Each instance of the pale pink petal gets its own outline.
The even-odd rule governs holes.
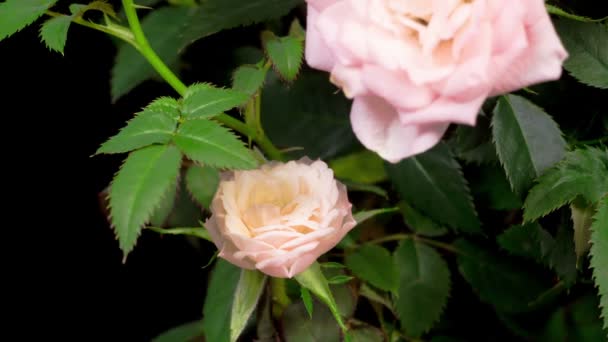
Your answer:
[[[397,107],[409,109],[415,109],[429,105],[434,100],[436,96],[432,90],[427,87],[421,87],[413,84],[406,73],[402,71],[390,71],[375,65],[366,65],[363,69],[363,80],[366,86],[371,92]]]
[[[476,33],[470,44],[469,44],[460,51],[462,61],[445,80],[432,86],[442,97],[456,98],[460,101],[466,101],[486,95],[491,87],[491,80],[488,73],[491,63],[491,55],[492,39],[490,25],[486,23],[481,25],[482,29]]]
[[[398,113],[390,104],[378,97],[367,96],[356,98],[351,109],[351,121],[354,133],[365,147],[377,153],[384,159],[394,164],[403,159],[430,149],[440,141],[449,124],[445,123],[418,125],[403,125],[400,121]]]
[[[317,11],[321,11],[337,2],[341,1],[343,0],[306,0],[306,2],[309,6],[309,11],[311,6],[312,7]]]
[[[567,52],[563,46],[553,26],[550,18],[544,6],[544,0],[529,0],[524,24],[529,44],[529,48],[522,53],[521,56],[511,63],[509,68],[499,75],[496,75],[496,80],[491,95],[496,95],[512,91],[535,84],[542,82],[556,80],[561,77],[563,63],[568,56]]]
[[[328,228],[324,229],[320,229],[310,233],[306,234],[301,234],[297,237],[288,241],[280,246],[279,248],[284,250],[288,250],[296,247],[302,245],[306,244],[312,241],[321,239],[335,232],[335,228]]]
[[[259,235],[254,238],[256,240],[262,241],[277,248],[282,248],[282,245],[291,241],[296,240],[305,236],[301,233],[297,232],[280,230],[273,230],[275,231],[270,231]]]
[[[307,28],[305,46],[305,57],[307,64],[313,68],[330,72],[335,63],[334,55],[323,40],[323,38],[316,27],[317,20],[319,12],[310,6],[308,7],[307,22]]]
[[[274,246],[263,241],[257,240],[252,238],[246,237],[236,234],[224,233],[223,238],[231,240],[234,244],[237,249],[242,251],[251,252],[272,251],[277,249]]]
[[[277,271],[276,266],[290,266],[300,257],[307,254],[311,254],[310,252],[314,250],[319,244],[319,241],[314,241],[307,244],[299,246],[285,253],[278,254],[274,257],[262,260],[256,263],[255,267],[265,273],[271,274]],[[319,254],[316,254],[317,259],[318,258]],[[285,273],[285,278],[287,275]]]
[[[204,224],[213,242],[220,251],[223,248],[224,240],[222,237],[217,225],[215,217],[211,217],[206,220]]]
[[[232,242],[227,240],[223,243],[223,247],[219,250],[218,257],[222,258],[239,267],[247,269],[255,269],[255,262],[249,259],[245,258],[239,258],[237,254],[238,250]]]
[[[323,253],[316,254],[318,253],[309,253],[302,256],[295,260],[295,262],[290,266],[286,275],[287,278],[291,278],[299,274],[307,269],[317,260],[318,256]]]
[[[331,72],[330,81],[341,89],[346,97],[351,99],[357,96],[365,95],[367,92],[367,88],[363,82],[361,68],[359,67],[349,67],[337,63]]]
[[[316,28],[323,41],[330,49],[337,62],[344,65],[354,65],[362,62],[361,57],[353,53],[350,46],[342,42],[346,34],[344,25],[352,19],[352,16],[356,15],[351,6],[344,0],[333,5],[321,12],[316,20]],[[359,43],[364,45],[364,42]]]
[[[462,100],[458,98],[441,97],[428,106],[415,111],[400,111],[399,114],[401,124],[406,125],[421,125],[454,123],[475,126],[477,117],[481,107],[486,98],[487,93],[483,93],[470,100]]]

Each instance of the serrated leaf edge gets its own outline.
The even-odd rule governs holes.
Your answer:
[[[597,281],[599,269],[601,265],[597,259],[596,245],[595,241],[599,240],[598,235],[600,229],[608,229],[608,227],[599,227],[599,216],[602,209],[602,203],[604,203],[605,209],[603,209],[608,211],[608,195],[605,195],[599,203],[595,214],[593,217],[593,223],[591,227],[592,233],[590,241],[591,246],[589,254],[590,258],[590,265],[593,270],[593,276],[594,282]],[[595,286],[598,290],[598,295],[600,298],[599,307],[601,310],[600,317],[603,318],[603,328],[608,338],[608,306],[603,306],[603,301],[608,301],[602,297],[608,296],[608,284],[606,284],[606,288],[602,288],[601,284],[595,283]],[[602,266],[608,269],[608,265],[604,265]],[[608,254],[608,250],[604,252]],[[595,227],[597,223],[598,227]]]
[[[136,236],[135,242],[131,248],[131,249],[127,251],[123,251],[123,257],[122,262],[125,263],[128,255],[137,246],[137,242],[143,231],[144,226],[149,223],[150,218],[155,210],[159,208],[162,201],[169,191],[168,190],[173,186],[177,186],[177,185],[181,179],[181,175],[178,169],[177,175],[173,181],[166,189],[164,194],[158,198],[157,202],[150,211],[146,213],[147,219],[141,224],[140,229],[137,233]],[[108,190],[106,197],[107,204],[106,208],[108,211],[107,219],[112,230],[114,232],[115,240],[119,241],[119,234],[117,230],[116,226],[113,221],[112,208],[110,197],[112,186],[113,186],[117,176],[123,168],[132,152],[136,152],[137,150],[130,152],[128,156],[124,158],[119,168],[114,174],[112,180],[107,188]],[[182,158],[183,160],[183,153]]]
[[[270,63],[274,72],[275,72],[284,83],[291,84],[296,81],[301,73],[304,63],[304,46],[302,49],[298,59],[300,62],[297,68],[294,76],[292,80],[289,80],[278,68],[271,57],[266,46],[267,42],[263,41],[263,52],[265,57]],[[296,40],[303,44],[303,40],[296,37],[290,36],[285,36]],[[279,37],[272,33],[273,37],[279,40],[286,37]]]
[[[517,195],[523,196],[525,194],[519,194],[516,188],[514,188],[513,181],[510,174],[507,170],[506,165],[503,161],[503,156],[501,153],[496,140],[496,136],[494,128],[494,118],[495,114],[494,112],[499,104],[498,101],[492,111],[493,115],[490,121],[490,128],[492,132],[491,137],[492,142],[493,142],[498,159],[499,163],[505,172],[507,179],[512,191]],[[564,134],[555,120],[553,120],[553,117],[546,112],[545,109],[537,105],[526,98],[522,96],[519,96],[530,103],[534,107],[540,109],[540,111],[546,115],[548,120],[555,125],[558,130],[562,139],[564,139]],[[547,171],[556,166],[560,161],[554,164],[552,167],[548,168],[541,173],[536,169],[536,165],[532,161],[532,157],[530,154],[530,159],[537,179],[547,173]],[[511,106],[509,99],[507,98],[508,94],[506,95],[502,95],[501,98],[504,98]],[[519,127],[523,127],[519,123],[518,119],[517,121]],[[533,188],[534,184],[533,182],[531,188]],[[528,189],[528,193],[531,191]]]

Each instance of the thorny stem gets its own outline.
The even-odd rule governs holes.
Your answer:
[[[148,42],[143,31],[134,5],[133,0],[122,0],[123,6],[130,26],[135,38],[135,41],[139,47],[139,50],[142,54],[154,68],[181,96],[185,95],[187,87],[164,63],[158,56],[151,47]],[[225,114],[221,114],[215,117],[220,122],[229,127],[252,138],[268,155],[272,159],[280,160],[284,159],[281,153],[263,133],[255,130],[251,130],[246,124]]]
[[[137,44],[141,53],[161,76],[182,96],[186,93],[187,87],[164,63],[151,47],[144,33],[137,15],[133,0],[122,0],[124,9],[129,25],[134,36],[135,41]]]
[[[90,22],[85,20],[81,18],[73,18],[71,22],[90,28],[100,31],[118,38],[130,44],[139,50],[139,48],[135,41],[135,38],[132,32],[127,28],[117,24],[110,26],[101,25]],[[57,17],[64,16],[64,14],[59,13],[48,10],[45,13],[45,14],[52,17]]]
[[[80,18],[74,18],[73,22],[77,24],[103,32],[118,38],[130,44],[140,52],[143,56],[159,74],[180,96],[184,96],[188,87],[173,73],[151,47],[144,33],[140,22],[136,12],[136,7],[133,0],[122,0],[123,5],[130,29],[117,24],[107,25],[101,25],[90,22]],[[220,114],[214,118],[226,126],[247,136],[254,140],[259,146],[271,159],[278,160],[284,160],[282,152],[274,146],[261,130],[251,128],[241,121],[225,114]],[[62,14],[46,10],[46,14],[52,17],[64,16]]]
[[[453,246],[449,244],[434,240],[422,237],[412,234],[407,234],[401,233],[403,234],[398,234],[390,235],[376,239],[368,241],[367,243],[376,244],[381,244],[387,242],[394,241],[398,241],[406,239],[411,239],[439,248],[455,253],[460,253],[460,251]]]

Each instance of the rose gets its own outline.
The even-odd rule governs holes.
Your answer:
[[[331,81],[342,89],[346,96],[354,99],[350,116],[354,132],[363,145],[393,163],[431,148],[441,139],[450,123],[474,125],[480,108],[486,98],[518,89],[529,85],[559,78],[561,74],[561,66],[567,55],[553,27],[542,0],[308,0],[306,60],[311,67],[331,72]]]
[[[255,170],[233,171],[224,173],[211,205],[212,216],[204,223],[219,251],[219,256],[240,267],[248,269],[257,269],[269,275],[276,277],[290,278],[308,268],[318,257],[334,247],[355,224],[345,186],[334,179],[333,173],[324,162],[304,158],[297,161],[291,161],[286,163],[270,162]]]

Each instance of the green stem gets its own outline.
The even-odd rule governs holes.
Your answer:
[[[133,0],[122,0],[123,5],[131,31],[133,32],[135,43],[139,50],[142,54],[165,81],[175,89],[181,96],[185,95],[187,87],[166,65],[155,52],[150,45],[146,38],[137,15]],[[284,160],[283,155],[264,134],[251,129],[244,123],[225,114],[215,116],[218,121],[235,130],[252,138],[259,146],[271,159],[278,160]]]
[[[375,239],[371,240],[365,243],[376,244],[381,244],[387,242],[404,240],[405,239],[412,238],[413,234],[393,234],[395,235],[390,235]]]
[[[125,13],[130,27],[140,51],[142,54],[159,74],[182,96],[184,96],[187,89],[187,87],[166,65],[155,52],[150,45],[144,33],[137,15],[133,0],[122,0]]]
[[[273,316],[277,318],[282,316],[283,312],[291,302],[290,298],[288,297],[286,287],[286,283],[284,278],[280,278],[270,277],[270,282],[271,294],[272,302],[276,304],[273,307]]]
[[[451,245],[446,243],[440,242],[435,240],[429,239],[414,235],[413,237],[415,241],[416,240],[435,247],[446,250],[447,251],[458,254],[460,253],[460,251]]]
[[[114,24],[110,26],[106,26],[93,23],[85,20],[81,18],[73,18],[72,22],[95,30],[100,31],[113,36],[122,40],[130,44],[139,50],[137,43],[135,42],[135,38],[132,32],[127,28],[117,24]],[[64,16],[64,14],[59,13],[47,10],[45,14],[52,17],[57,17]]]
[[[371,240],[365,243],[377,244],[381,244],[387,242],[404,240],[405,239],[412,239],[429,245],[455,253],[460,253],[460,251],[451,245],[449,244],[434,240],[418,236],[419,235],[400,233],[402,234],[397,234],[385,236],[377,239]]]
[[[576,145],[591,145],[601,143],[605,141],[608,141],[608,136],[607,136],[596,139],[582,141],[578,141],[577,140]]]

